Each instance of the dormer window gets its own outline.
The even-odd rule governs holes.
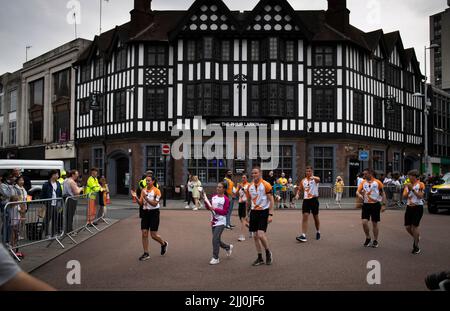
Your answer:
[[[319,46],[315,48],[314,52],[315,56],[314,58],[315,62],[315,66],[320,67],[330,67],[334,66],[335,60],[334,62],[335,56],[334,58],[335,53],[335,49],[332,47],[324,47]]]
[[[147,57],[147,61],[149,66],[166,66],[167,64],[166,49],[164,46],[151,46],[149,47],[148,48]]]

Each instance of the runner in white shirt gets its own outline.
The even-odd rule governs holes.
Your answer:
[[[163,256],[166,254],[168,246],[168,242],[163,240],[158,233],[160,221],[160,205],[161,193],[159,189],[155,187],[153,177],[148,175],[146,178],[147,184],[147,188],[142,190],[140,199],[138,200],[139,205],[144,207],[141,220],[142,240],[144,254],[138,260],[143,261],[150,259],[149,250],[149,243],[148,234],[150,230],[151,238],[161,245],[161,255]],[[136,193],[132,192],[132,196],[136,197]]]
[[[254,237],[256,248],[258,253],[258,257],[252,266],[258,266],[264,264],[262,253],[262,248],[264,247],[266,254],[266,264],[271,265],[273,261],[273,255],[269,248],[269,242],[266,233],[268,224],[272,222],[273,215],[274,201],[272,187],[269,183],[263,180],[261,176],[261,170],[259,167],[255,167],[252,172],[253,181],[248,188],[247,192],[247,196],[250,201],[251,207],[249,231],[256,233]]]
[[[408,173],[410,183],[406,184],[403,192],[403,196],[407,201],[407,207],[405,215],[405,227],[408,233],[414,238],[412,254],[418,254],[422,251],[419,247],[420,235],[419,228],[421,220],[423,216],[424,208],[424,195],[425,185],[418,179],[419,173],[417,170],[413,170]]]
[[[295,239],[301,243],[307,242],[306,234],[308,230],[308,223],[310,214],[313,214],[316,230],[316,240],[320,240],[321,236],[320,231],[319,208],[319,188],[320,178],[313,175],[313,171],[312,167],[307,167],[305,177],[300,183],[297,193],[296,197],[297,201],[301,196],[303,200],[302,213],[303,214],[302,221],[302,234]]]

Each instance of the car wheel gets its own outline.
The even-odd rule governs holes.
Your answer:
[[[438,209],[436,205],[429,204],[428,206],[428,210],[430,214],[436,214],[438,213]]]

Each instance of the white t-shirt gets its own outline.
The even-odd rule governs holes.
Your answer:
[[[58,185],[56,182],[52,182],[51,185],[53,189],[52,192],[52,199],[56,199],[57,197],[57,193],[56,193]],[[57,201],[56,200],[52,200],[51,206],[55,206],[57,205]]]

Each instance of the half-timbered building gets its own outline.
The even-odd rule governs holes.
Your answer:
[[[345,176],[346,184],[351,184],[362,167],[370,166],[380,173],[405,170],[419,166],[423,148],[423,98],[413,95],[422,92],[422,75],[413,49],[405,49],[399,32],[385,33],[381,30],[367,33],[352,26],[346,0],[328,0],[328,10],[308,11],[294,10],[287,0],[261,0],[252,11],[232,11],[220,0],[196,0],[187,11],[154,11],[151,0],[135,0],[130,22],[97,36],[75,64],[77,70],[76,83],[77,108],[76,127],[78,165],[86,171],[89,166],[99,166],[108,177],[113,193],[127,193],[130,186],[147,169],[154,169],[160,181],[174,188],[184,184],[188,169],[209,186],[220,181],[228,168],[238,171],[248,170],[255,161],[247,159],[205,159],[168,161],[168,179],[164,181],[164,162],[161,156],[160,144],[173,142],[170,131],[175,125],[189,129],[196,129],[207,124],[229,124],[235,122],[249,122],[274,125],[280,136],[280,159],[279,170],[296,179],[302,175],[306,165],[311,165],[325,183],[332,183],[337,175]],[[369,150],[370,158],[365,162],[359,162],[359,150]],[[91,109],[93,95],[99,107]],[[195,116],[202,116],[203,124],[199,124]]]

